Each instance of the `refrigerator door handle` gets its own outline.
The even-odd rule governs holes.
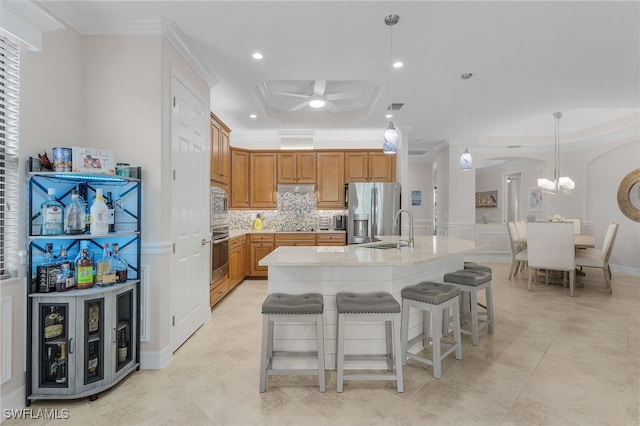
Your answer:
[[[375,241],[375,235],[374,235],[378,228],[377,223],[378,218],[377,215],[378,206],[377,193],[377,189],[374,185],[371,190],[372,198],[371,196],[372,214],[372,218],[370,228],[370,241]]]

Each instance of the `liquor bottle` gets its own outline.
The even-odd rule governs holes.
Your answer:
[[[88,248],[81,248],[78,256],[75,262],[76,287],[79,289],[85,289],[93,287],[94,283],[94,262]],[[88,247],[88,243],[84,247]]]
[[[126,332],[125,334],[126,329],[121,329],[118,344],[118,363],[123,363],[127,361],[128,346],[126,340]]]
[[[46,358],[43,363],[42,368],[42,381],[45,383],[52,381],[52,377],[51,373],[54,367],[55,361],[52,351],[52,345],[47,345],[47,354]]]
[[[55,378],[56,383],[65,383],[67,379],[66,356],[66,344],[62,343],[60,346],[60,355],[57,361],[56,370],[56,380]]]
[[[112,192],[107,192],[107,196],[105,199],[105,204],[107,205],[108,211],[108,232],[115,232],[115,213],[113,201],[113,197]]]
[[[61,203],[56,200],[55,193],[55,188],[48,188],[48,199],[41,204],[41,210],[42,224],[41,235],[45,235],[50,236],[63,234],[64,216],[64,209]]]
[[[93,302],[88,304],[88,333],[96,333],[99,329],[100,307],[99,303]]]
[[[88,377],[93,377],[97,375],[98,368],[98,341],[89,342],[89,352],[87,366],[87,371]]]
[[[76,189],[72,189],[71,200],[65,209],[64,222],[64,233],[72,235],[81,234],[85,232],[86,224],[86,208],[83,200],[81,200]]]
[[[56,282],[55,280],[56,291],[62,292],[70,289],[75,286],[75,281],[71,267],[71,263],[67,256],[67,252],[65,247],[62,244],[60,248],[60,253],[56,260]]]
[[[85,217],[85,233],[88,233],[90,230],[90,216],[88,206],[87,189],[88,187],[86,183],[79,183],[77,186],[78,194],[78,198],[80,202],[84,205]]]
[[[113,243],[112,248],[111,263],[116,275],[116,283],[122,283],[127,281],[128,268],[128,264],[124,259],[119,253],[119,247],[118,243]]]
[[[38,282],[37,286],[38,292],[47,293],[55,290],[55,279],[51,285],[50,280],[51,274],[50,274],[53,264],[53,243],[45,243],[45,251],[43,261],[36,269],[37,273],[37,278]]]
[[[112,267],[110,250],[109,249],[109,244],[105,243],[103,246],[103,256],[100,260],[96,262],[96,285],[104,287],[113,285],[116,281],[116,276],[115,271]]]
[[[103,192],[102,188],[96,188],[96,198],[90,209],[90,213],[91,217],[90,222],[90,233],[93,235],[104,235],[108,234],[108,208],[104,201]]]
[[[56,306],[50,306],[50,312],[45,318],[45,324],[43,332],[44,338],[46,340],[52,340],[58,338],[63,335],[64,329],[64,324],[63,322],[64,318],[61,314],[56,308]]]

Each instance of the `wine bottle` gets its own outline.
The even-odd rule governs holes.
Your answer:
[[[55,378],[56,383],[65,383],[67,379],[66,359],[66,344],[62,343],[60,346],[60,355],[57,361],[56,370],[56,380]]]
[[[127,281],[128,268],[128,264],[124,259],[119,253],[119,247],[118,243],[113,243],[112,248],[111,263],[116,275],[116,283],[122,283]]]
[[[86,208],[83,200],[80,199],[77,189],[73,188],[71,195],[71,200],[65,209],[64,222],[64,233],[71,235],[81,234],[85,232],[86,224]]]
[[[50,236],[63,234],[64,216],[64,209],[61,203],[56,200],[55,193],[55,188],[48,188],[48,197],[46,201],[41,204],[41,210],[42,224],[41,235],[45,235]]]
[[[46,358],[43,363],[42,368],[42,380],[44,383],[52,381],[51,371],[52,371],[55,362],[52,351],[52,345],[47,345],[47,354]]]
[[[98,355],[98,341],[89,342],[89,352],[87,366],[87,373],[89,377],[93,377],[97,375],[98,360],[99,362]]]
[[[63,333],[64,329],[63,318],[54,305],[49,307],[51,312],[45,317],[45,324],[43,332],[44,338],[46,340],[52,340],[60,337]]]
[[[107,192],[107,196],[105,199],[105,204],[107,205],[108,211],[108,232],[115,232],[115,213],[113,201],[113,197],[112,192]]]
[[[93,235],[108,235],[108,208],[104,200],[102,188],[96,188],[96,198],[90,209],[90,213],[91,217],[90,222],[90,233]]]
[[[127,361],[128,345],[127,346],[126,335],[126,329],[121,329],[118,344],[118,361],[119,363],[123,363]]]

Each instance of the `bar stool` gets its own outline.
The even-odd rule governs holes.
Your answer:
[[[475,270],[485,272],[492,274],[492,268],[473,262],[465,261],[464,264],[464,269],[467,270]]]
[[[461,302],[463,311],[462,316],[465,317],[470,304],[471,322],[471,333],[467,330],[461,329],[462,333],[471,334],[472,338],[472,344],[478,346],[479,329],[487,327],[488,333],[492,334],[494,325],[492,296],[491,285],[491,274],[475,270],[465,269],[450,273],[444,275],[444,282],[456,286],[460,289],[462,297],[468,295],[470,299],[468,304],[465,297]],[[484,312],[478,312],[478,290],[485,290],[486,308]],[[479,314],[485,317],[484,321],[479,321]]]
[[[282,375],[301,374],[318,375],[320,391],[325,393],[325,371],[324,348],[323,315],[323,295],[316,293],[294,295],[279,293],[274,293],[267,296],[262,305],[263,322],[260,377],[259,392],[266,392],[266,375]],[[307,323],[316,325],[317,352],[318,369],[273,369],[274,356],[282,355],[291,356],[315,356],[316,352],[299,352],[295,353],[273,350],[274,322],[283,323]]]
[[[390,293],[382,292],[361,293],[341,292],[336,295],[336,302],[338,314],[336,363],[337,369],[337,392],[343,392],[343,380],[396,380],[397,392],[403,392],[403,378],[401,357],[397,355],[401,349],[400,338],[400,305]],[[344,360],[370,360],[376,356],[356,355],[345,355],[344,351],[345,329],[346,322],[367,322],[385,320],[386,353],[383,357],[387,362],[387,367],[390,372],[395,368],[394,374],[344,374]]]
[[[433,366],[434,377],[440,379],[442,375],[441,370],[441,361],[455,350],[455,359],[462,359],[461,334],[459,311],[459,301],[460,289],[455,286],[425,281],[416,285],[406,287],[401,291],[402,299],[402,319],[401,342],[403,365],[406,364],[407,358],[411,358],[423,363]],[[408,334],[410,311],[412,307],[423,311],[423,332],[408,341]],[[431,340],[433,353],[432,360],[409,352],[408,348],[420,340],[423,340],[423,347],[427,348]],[[453,326],[453,343],[441,342],[441,331],[444,327],[449,328],[449,309],[451,309]],[[444,344],[445,351],[441,352]],[[445,320],[443,324],[443,313]]]

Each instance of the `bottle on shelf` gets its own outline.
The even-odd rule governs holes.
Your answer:
[[[76,288],[81,289],[85,289],[93,287],[94,283],[94,264],[93,257],[90,253],[88,247],[88,241],[82,241],[80,250],[78,256],[75,261],[75,274]]]
[[[116,281],[116,275],[115,271],[112,266],[111,260],[111,256],[109,248],[109,243],[105,243],[103,246],[103,255],[101,259],[96,262],[96,279],[95,281],[96,285],[104,287],[113,285]]]
[[[123,363],[127,361],[128,347],[128,345],[126,339],[126,328],[123,328],[120,332],[118,342],[118,363]]]
[[[83,200],[80,197],[77,189],[72,189],[71,200],[65,209],[64,222],[64,230],[65,234],[72,235],[82,234],[85,232],[86,224],[86,207]]]
[[[66,349],[66,343],[62,343],[60,346],[60,354],[57,360],[55,381],[60,384],[67,382]]]
[[[45,318],[43,335],[45,340],[48,341],[56,339],[62,336],[64,332],[64,318],[61,312],[57,308],[57,306],[53,305],[49,306],[50,310],[49,314]]]
[[[63,234],[64,220],[64,209],[61,203],[56,200],[55,193],[55,188],[48,188],[48,197],[46,201],[41,204],[41,214],[42,220],[41,235],[50,236],[59,235]]]
[[[108,232],[115,232],[115,213],[113,201],[113,197],[112,192],[107,192],[107,196],[105,199],[105,204],[107,205],[108,211]]]
[[[97,302],[91,302],[88,306],[88,333],[94,333],[99,331],[100,308],[100,304]]]
[[[67,252],[65,247],[62,244],[60,248],[60,253],[56,260],[56,269],[57,269],[55,285],[56,285],[56,291],[63,292],[72,289],[75,285],[75,280],[72,268],[71,267],[71,262],[67,256]]]
[[[52,372],[55,366],[55,359],[52,351],[53,349],[53,345],[47,345],[47,352],[46,357],[43,361],[42,370],[42,382],[44,383],[51,382],[53,378],[52,377]]]
[[[107,235],[109,230],[108,218],[109,210],[104,200],[103,192],[102,188],[96,188],[96,198],[90,209],[90,233],[93,235]]]
[[[53,256],[53,243],[45,243],[45,251],[42,263],[36,267],[37,281],[37,291],[43,293],[52,292],[56,290],[56,281],[55,264]]]
[[[127,281],[128,268],[128,264],[124,259],[119,253],[119,247],[118,243],[112,243],[111,265],[116,275],[116,283],[122,283]]]
[[[87,365],[87,374],[89,378],[95,377],[98,372],[98,364],[99,360],[98,356],[98,348],[99,340],[89,341],[89,351]]]

